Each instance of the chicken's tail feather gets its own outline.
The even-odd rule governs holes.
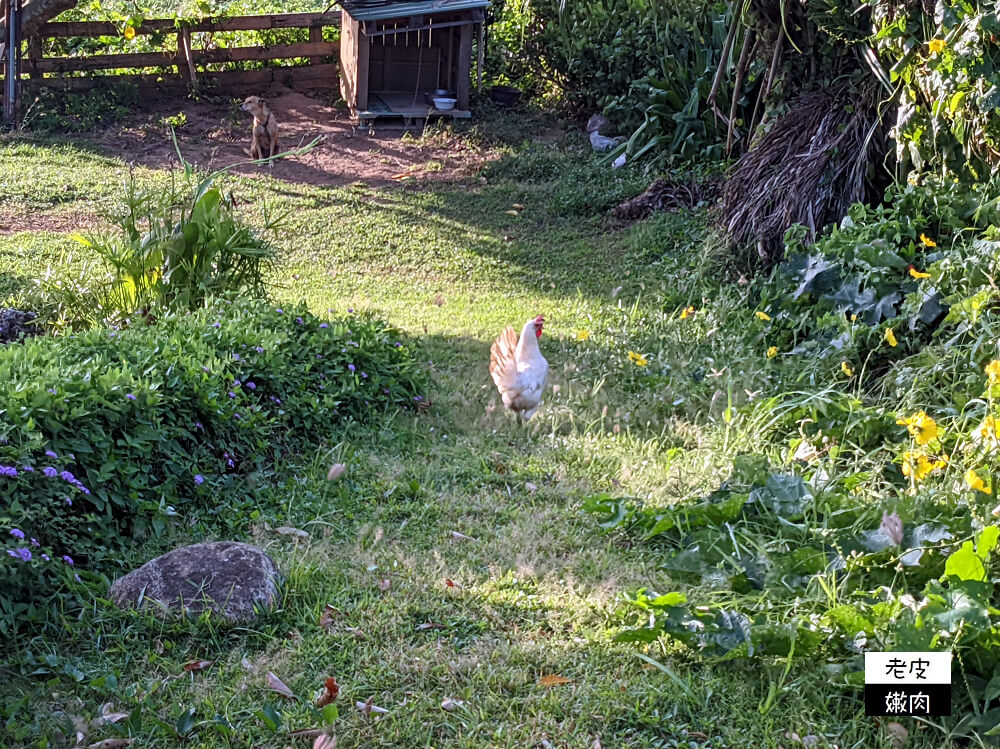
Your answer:
[[[511,384],[512,378],[516,376],[517,369],[515,353],[518,341],[518,333],[514,327],[508,326],[495,341],[491,347],[491,352],[489,370],[495,385],[502,391]]]

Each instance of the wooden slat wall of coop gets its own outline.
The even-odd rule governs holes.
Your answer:
[[[341,24],[341,46],[340,50],[341,68],[340,88],[342,97],[352,112],[368,109],[369,41],[362,31],[361,23],[353,19],[346,11],[342,11]]]

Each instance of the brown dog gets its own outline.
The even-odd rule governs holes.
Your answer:
[[[251,135],[251,147],[243,150],[253,159],[273,158],[277,149],[278,137],[278,124],[267,104],[264,100],[256,96],[250,96],[241,104],[241,109],[253,115],[253,121]],[[273,167],[273,161],[268,165]]]

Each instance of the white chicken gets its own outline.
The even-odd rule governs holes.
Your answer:
[[[508,326],[492,345],[489,371],[501,396],[504,406],[516,414],[519,421],[530,419],[538,409],[547,378],[548,364],[539,349],[538,340],[542,334],[544,318],[541,314],[525,324],[519,337],[514,327]]]

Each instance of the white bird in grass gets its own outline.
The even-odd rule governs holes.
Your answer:
[[[529,420],[538,409],[547,378],[548,363],[541,353],[538,342],[542,334],[544,318],[541,314],[525,323],[520,338],[513,326],[508,326],[492,345],[489,370],[492,378],[501,396],[504,406],[516,414],[519,422]]]

